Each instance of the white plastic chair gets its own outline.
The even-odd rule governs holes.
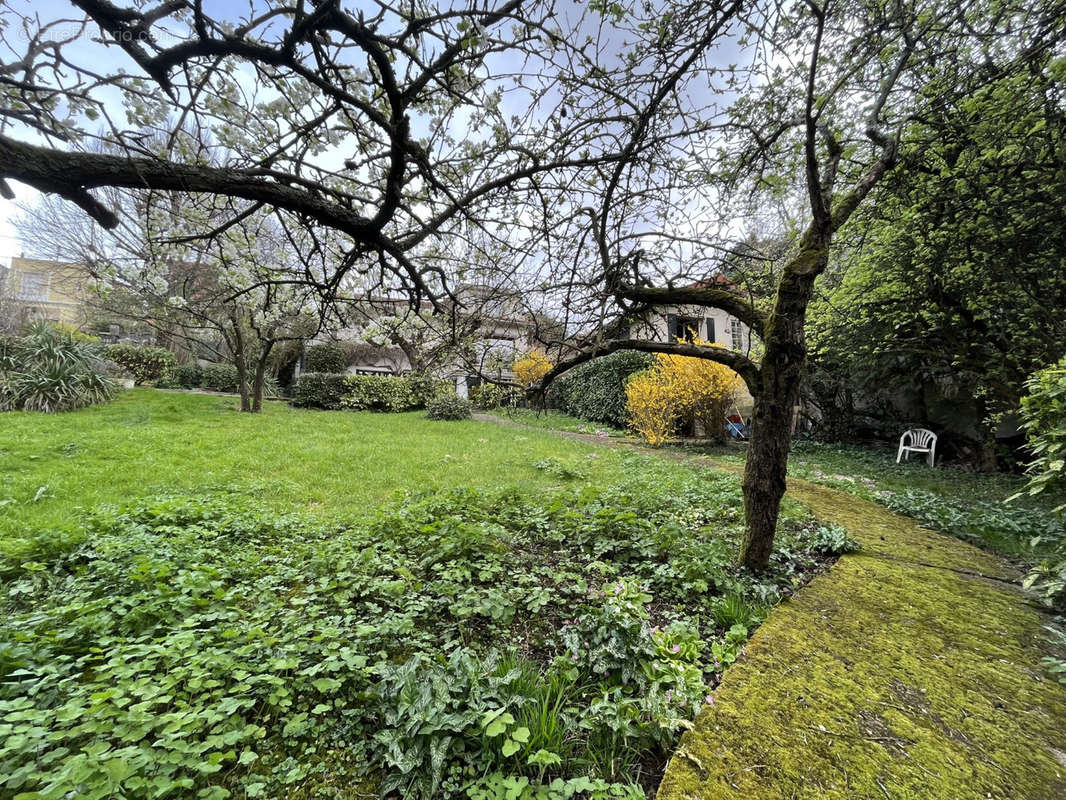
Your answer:
[[[900,463],[905,454],[909,460],[910,453],[922,453],[927,454],[928,462],[930,467],[934,466],[937,435],[927,428],[907,429],[901,436],[897,458],[897,463]]]

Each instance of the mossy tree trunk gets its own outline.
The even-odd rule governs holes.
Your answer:
[[[806,366],[805,319],[816,276],[823,271],[827,262],[830,236],[827,232],[809,234],[799,254],[787,265],[777,289],[773,309],[764,329],[765,352],[760,369],[760,384],[755,392],[749,445],[743,480],[743,489],[746,525],[740,560],[744,566],[757,571],[766,570],[771,556],[781,500],[786,490],[786,472],[794,415]]]

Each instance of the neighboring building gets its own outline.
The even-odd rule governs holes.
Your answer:
[[[670,342],[679,339],[697,339],[715,344],[750,356],[752,344],[751,332],[747,325],[721,309],[693,306],[662,305],[657,307],[641,320],[633,323],[629,328],[627,338],[644,339],[661,342]],[[738,409],[746,418],[755,403],[745,384],[739,394],[737,400]]]
[[[632,325],[629,334],[631,338],[639,338],[667,342],[682,338],[692,339],[696,338],[740,352],[747,353],[751,345],[750,329],[743,323],[723,310],[696,306],[660,306],[645,320]]]
[[[464,311],[455,319],[459,337],[465,341],[460,353],[448,345],[451,334],[451,319],[429,316],[430,306],[424,303],[427,322],[413,320],[406,324],[393,325],[389,336],[380,329],[389,327],[382,321],[402,319],[411,309],[407,298],[378,297],[350,305],[348,325],[319,339],[347,343],[351,360],[347,372],[355,374],[403,375],[426,367],[451,380],[460,396],[466,397],[470,389],[486,380],[509,382],[513,380],[512,366],[517,358],[533,349],[546,349],[542,341],[561,339],[561,331],[558,324],[524,310],[518,296],[479,286],[464,286],[459,291],[464,303]],[[436,331],[431,327],[437,319],[446,330]],[[381,344],[366,341],[369,329],[377,332],[371,338]],[[418,363],[427,356],[431,363]]]
[[[88,307],[90,275],[81,265],[24,257],[12,257],[8,265],[0,265],[0,298],[3,302],[0,308],[7,319],[2,320],[4,328],[16,329],[29,322],[42,321],[67,324],[80,329],[86,324],[90,316]]]

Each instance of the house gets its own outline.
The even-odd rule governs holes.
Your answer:
[[[19,256],[11,258],[9,264],[0,266],[0,312],[4,317],[0,322],[0,328],[15,331],[30,322],[41,321],[66,324],[80,329],[88,323],[90,316],[88,305],[91,277],[82,265]]]
[[[740,352],[748,353],[751,347],[751,330],[738,319],[721,310],[697,306],[658,306],[642,320],[631,324],[627,338],[639,338],[665,342],[674,341],[678,339],[697,339],[716,344]]]
[[[347,371],[353,374],[403,375],[415,371],[434,372],[451,381],[460,396],[467,397],[470,389],[486,381],[505,383],[513,381],[512,365],[522,355],[534,349],[549,350],[548,343],[562,338],[560,326],[548,317],[525,308],[519,294],[486,286],[470,284],[460,287],[456,293],[462,306],[456,314],[435,314],[427,302],[415,314],[407,297],[372,296],[349,303],[342,326],[318,338],[315,342],[334,341],[345,345],[350,361]]]
[[[751,356],[753,342],[750,329],[745,323],[721,309],[696,306],[661,305],[654,308],[640,319],[632,321],[628,329],[623,330],[624,337],[661,342],[671,342],[679,339],[700,340],[718,345]],[[755,402],[745,384],[737,396],[737,408],[744,417],[749,416]]]

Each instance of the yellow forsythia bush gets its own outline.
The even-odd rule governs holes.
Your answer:
[[[633,374],[626,383],[626,405],[630,428],[649,444],[658,446],[668,441],[672,436],[675,425],[674,405],[669,386],[659,371],[654,368]]]
[[[534,349],[517,360],[513,366],[516,382],[524,388],[528,388],[542,379],[553,366],[547,355]]]
[[[632,376],[626,387],[627,405],[631,428],[649,444],[656,446],[670,440],[679,421],[700,422],[709,437],[719,438],[724,436],[725,418],[743,384],[739,375],[728,367],[707,359],[666,354],[657,354],[655,363],[650,369]],[[699,339],[694,344],[710,347],[718,346]]]

